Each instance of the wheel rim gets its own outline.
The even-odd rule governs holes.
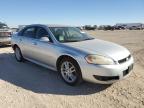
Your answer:
[[[75,66],[70,62],[66,61],[62,63],[61,68],[61,72],[62,76],[66,82],[67,81],[69,83],[71,83],[75,81],[77,79]]]
[[[16,47],[15,52],[16,57],[19,61],[21,58],[21,54],[19,49],[17,48]]]

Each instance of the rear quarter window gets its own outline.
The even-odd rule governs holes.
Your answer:
[[[36,27],[27,27],[29,28],[25,28],[18,33],[19,36],[30,37],[31,38],[35,38],[36,36]]]

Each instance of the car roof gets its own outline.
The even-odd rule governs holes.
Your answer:
[[[46,26],[51,27],[73,27],[68,25],[63,25],[53,24],[49,24]]]
[[[54,27],[74,27],[72,26],[66,25],[54,24],[30,24],[32,25],[27,25],[24,27],[37,26],[41,26]]]

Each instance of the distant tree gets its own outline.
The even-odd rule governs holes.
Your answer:
[[[88,25],[86,25],[84,26],[85,30],[95,30],[96,28],[94,26]]]
[[[98,30],[104,30],[104,26],[102,25],[101,24],[98,28]]]
[[[104,29],[105,30],[114,30],[114,26],[107,25],[109,26],[105,26]]]
[[[114,26],[106,25],[102,25],[98,27],[98,30],[114,30]]]
[[[97,29],[98,28],[97,25],[94,25],[94,28]]]

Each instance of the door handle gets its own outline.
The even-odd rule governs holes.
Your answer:
[[[33,42],[32,45],[37,45],[37,43],[35,42]]]

